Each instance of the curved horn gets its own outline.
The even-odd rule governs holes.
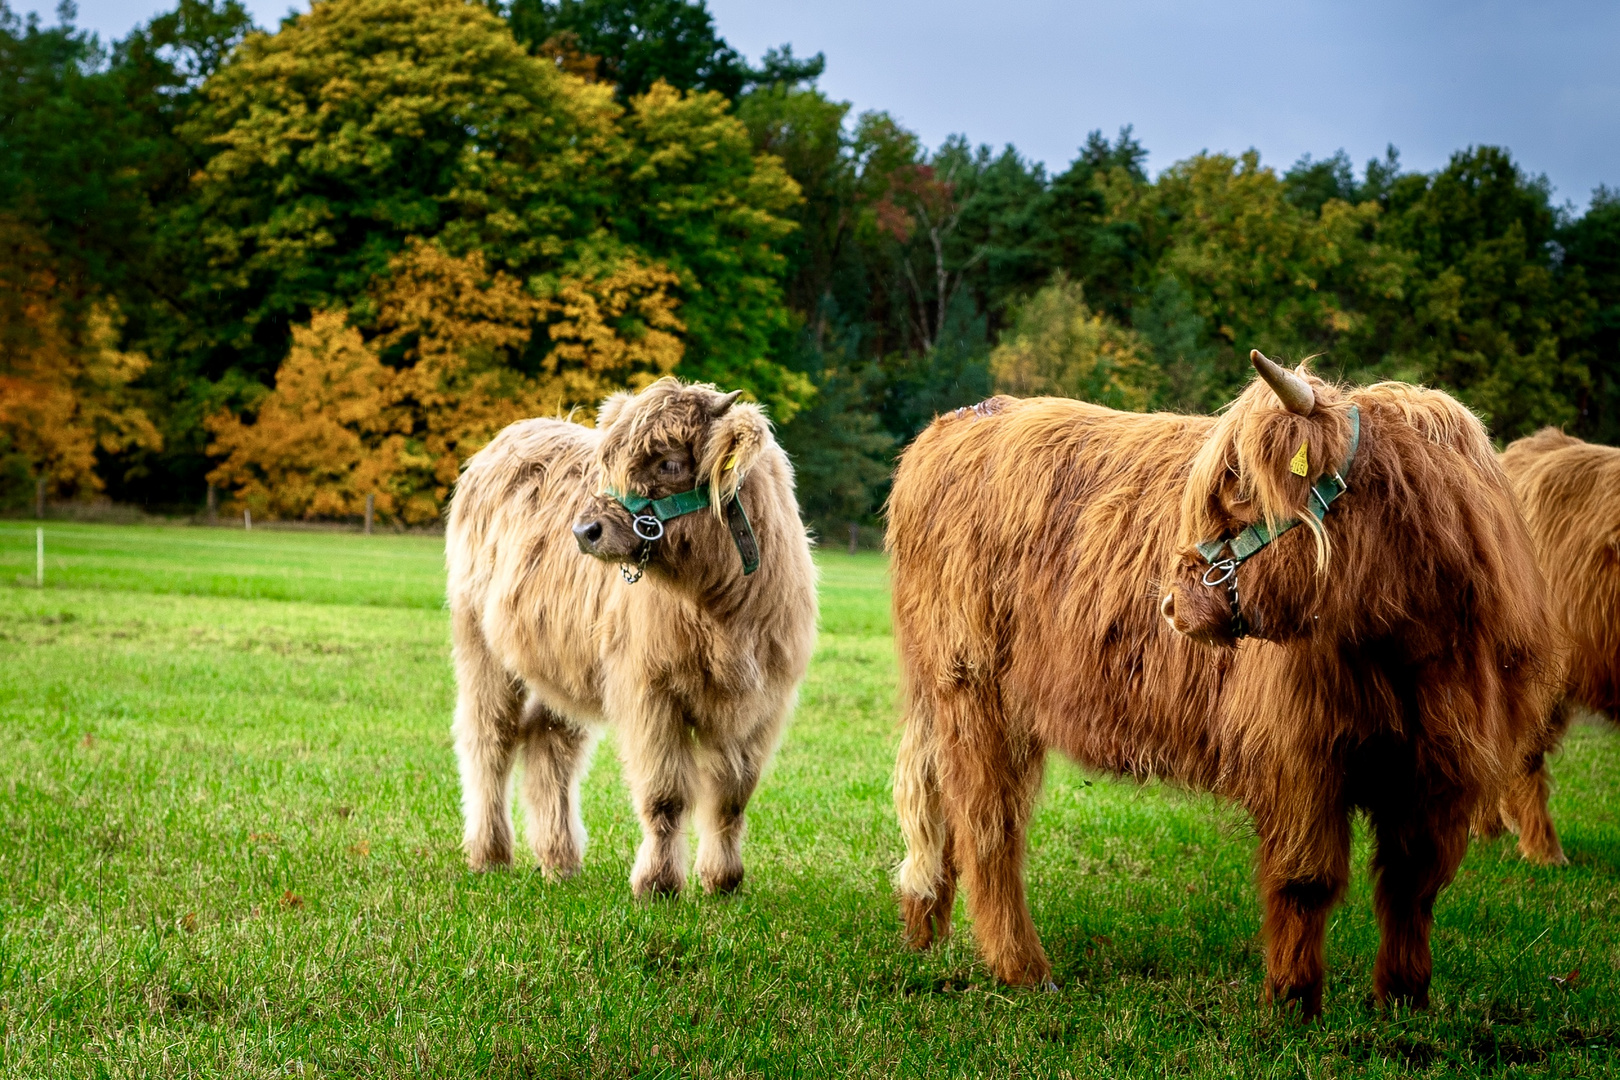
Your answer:
[[[742,394],[742,390],[736,390],[721,396],[710,405],[709,412],[711,418],[718,418],[726,413]]]
[[[1251,351],[1251,361],[1260,377],[1265,381],[1288,410],[1303,417],[1314,411],[1315,395],[1310,385],[1297,374],[1279,365],[1262,354],[1257,348]]]

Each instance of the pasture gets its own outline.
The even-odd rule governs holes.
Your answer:
[[[517,869],[475,877],[461,863],[457,776],[448,733],[453,696],[440,541],[427,537],[47,524],[47,588],[33,588],[34,525],[0,522],[0,1072],[7,1076],[1196,1076],[1594,1076],[1620,1074],[1620,739],[1596,721],[1578,724],[1554,765],[1553,810],[1573,865],[1545,870],[1520,862],[1510,839],[1476,844],[1437,909],[1433,1011],[1387,1013],[1370,1002],[1376,934],[1359,838],[1356,885],[1329,930],[1326,1014],[1305,1029],[1259,1004],[1262,968],[1250,838],[1240,815],[1206,797],[1090,776],[1054,760],[1032,830],[1031,904],[1062,989],[1054,995],[999,987],[975,961],[960,903],[953,942],[925,956],[903,950],[888,874],[901,855],[888,782],[898,732],[883,558],[822,552],[822,633],[796,717],[751,809],[746,881],[737,896],[632,903],[626,880],[639,833],[608,741],[583,792],[590,846],[580,878],[548,885],[520,850]]]

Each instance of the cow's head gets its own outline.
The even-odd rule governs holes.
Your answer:
[[[596,462],[602,489],[588,500],[572,528],[581,551],[606,561],[639,564],[667,575],[685,576],[741,573],[740,555],[725,521],[726,505],[737,498],[740,485],[773,443],[768,422],[759,406],[738,401],[741,391],[723,393],[706,384],[686,384],[668,376],[637,393],[617,393],[603,401],[597,424],[602,433]],[[624,500],[661,499],[697,490],[707,494],[707,506],[660,521],[662,535],[651,543],[638,533],[635,519]]]
[[[1312,485],[1344,468],[1352,440],[1352,406],[1335,387],[1300,369],[1289,371],[1255,351],[1250,355],[1258,375],[1217,422],[1191,466],[1180,515],[1180,539],[1168,587],[1161,598],[1161,613],[1175,630],[1208,645],[1233,645],[1244,634],[1280,642],[1313,633],[1320,615],[1319,602],[1333,554],[1330,534],[1345,508],[1337,501],[1323,519],[1307,512],[1307,499],[1319,509]],[[1251,525],[1274,530],[1291,519],[1301,522],[1232,567],[1216,566],[1230,549],[1210,559],[1208,542],[1237,539]]]

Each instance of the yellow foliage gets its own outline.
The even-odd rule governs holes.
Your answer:
[[[308,325],[294,326],[292,349],[278,371],[275,389],[263,399],[255,423],[250,425],[225,412],[207,420],[214,439],[208,451],[227,460],[209,474],[210,483],[236,491],[237,499],[264,515],[302,518],[346,516],[362,512],[366,493],[376,494],[378,510],[388,515],[396,508],[385,481],[396,472],[404,440],[387,408],[389,387],[394,377],[341,312],[317,312]]]
[[[1019,308],[1013,327],[991,354],[990,365],[997,391],[1023,396],[1047,395],[1077,398],[1122,409],[1139,410],[1147,408],[1153,388],[1154,370],[1146,358],[1146,350],[1135,332],[1090,309],[1084,302],[1082,286],[1060,275]]]
[[[210,420],[210,453],[227,459],[209,478],[266,514],[307,518],[355,515],[373,493],[379,514],[418,524],[438,517],[464,462],[508,424],[526,417],[589,409],[614,389],[640,387],[671,371],[681,359],[680,324],[670,292],[678,280],[667,269],[626,256],[596,271],[561,278],[540,296],[504,271],[489,272],[479,251],[455,258],[431,243],[413,241],[372,289],[375,335],[367,342],[342,312],[321,313],[294,331],[294,345],[252,425],[224,413]]]
[[[34,475],[45,478],[50,489],[59,493],[100,490],[104,484],[95,472],[95,451],[113,453],[136,447],[153,450],[161,448],[161,437],[128,387],[149,367],[145,356],[117,349],[121,319],[115,305],[108,299],[84,300],[51,269],[46,247],[28,228],[12,220],[0,220],[0,450],[23,456]]]

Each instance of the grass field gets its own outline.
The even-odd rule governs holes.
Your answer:
[[[1331,925],[1325,1018],[1303,1029],[1258,1004],[1262,975],[1250,837],[1240,816],[1204,797],[1101,779],[1054,761],[1033,833],[1030,879],[1035,916],[1062,986],[1054,995],[998,987],[974,960],[964,918],[950,946],[923,956],[902,949],[887,874],[902,852],[890,804],[895,674],[881,557],[822,554],[823,633],[794,724],[751,809],[747,880],[737,896],[634,904],[625,884],[638,833],[609,743],[599,754],[583,798],[591,843],[581,877],[553,886],[528,867],[474,877],[460,860],[457,782],[448,731],[453,692],[438,540],[427,538],[49,524],[47,588],[33,589],[34,525],[0,522],[0,1072],[7,1076],[651,1076],[1590,1076],[1620,1074],[1620,738],[1596,723],[1577,726],[1555,768],[1554,811],[1573,865],[1550,871],[1521,863],[1507,841],[1477,844],[1437,909],[1435,1007],[1427,1014],[1380,1012],[1369,1000],[1376,935],[1364,874]]]

